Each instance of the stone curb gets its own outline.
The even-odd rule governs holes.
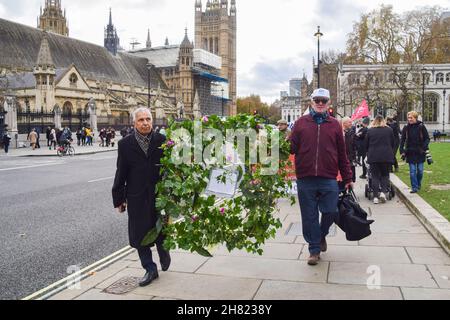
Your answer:
[[[36,154],[18,155],[12,155],[11,157],[53,157],[57,157],[59,156],[55,153],[56,154]],[[82,153],[75,153],[74,157],[75,156],[90,155],[101,153],[105,153],[110,152],[117,151],[117,149],[109,149],[111,150],[106,150],[94,151]]]
[[[446,252],[450,255],[450,222],[445,218],[421,197],[417,194],[410,194],[410,190],[408,186],[395,175],[391,175],[391,181],[398,196],[438,242]]]
[[[122,249],[103,259],[75,273],[70,276],[60,280],[57,282],[52,284],[45,288],[26,297],[20,300],[45,300],[67,289],[77,283],[82,281],[90,276],[94,273],[102,270],[108,267],[114,263],[123,259],[127,256],[136,250],[128,246]]]

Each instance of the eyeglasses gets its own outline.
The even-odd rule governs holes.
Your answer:
[[[314,103],[319,104],[321,103],[325,105],[326,104],[328,103],[329,99],[323,98],[315,98],[313,99]]]

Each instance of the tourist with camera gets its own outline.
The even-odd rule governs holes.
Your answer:
[[[433,160],[429,151],[429,146],[430,140],[428,131],[423,123],[417,119],[419,115],[415,110],[408,113],[408,124],[403,128],[400,146],[400,151],[403,160],[404,160],[409,164],[411,184],[411,193],[417,193],[421,188],[424,170],[424,164],[427,159],[428,164],[432,164]]]

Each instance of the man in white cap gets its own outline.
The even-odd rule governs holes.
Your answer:
[[[329,233],[329,229],[334,222],[338,211],[338,204],[339,190],[336,178],[339,171],[346,188],[352,188],[352,173],[346,152],[346,148],[341,126],[339,122],[328,114],[328,109],[330,101],[330,92],[326,89],[321,88],[314,91],[311,97],[311,105],[309,114],[302,117],[295,123],[291,136],[291,153],[296,155],[296,166],[297,186],[302,218],[303,235],[309,246],[310,256],[308,260],[308,265],[317,265],[320,259],[320,253],[327,251],[326,237]],[[319,223],[319,209],[322,214],[322,219]]]

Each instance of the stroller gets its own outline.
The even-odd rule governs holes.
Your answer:
[[[373,186],[373,182],[371,166],[370,165],[367,161],[367,159],[363,160],[366,166],[367,170],[367,182],[365,186],[365,197],[370,200],[374,200],[375,194]],[[393,187],[392,182],[389,183],[388,191],[386,195],[387,200],[392,200],[395,196],[395,190]]]

